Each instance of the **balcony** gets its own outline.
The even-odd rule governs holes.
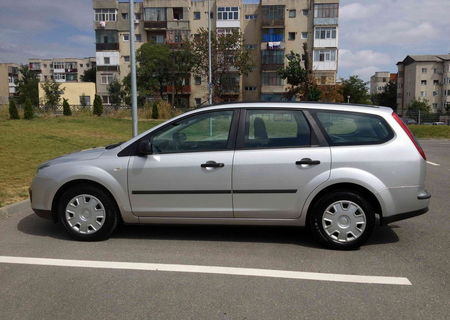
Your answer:
[[[284,28],[285,22],[285,18],[284,20],[285,14],[285,6],[281,5],[269,5],[265,6],[262,6],[262,28],[270,28],[277,27]]]
[[[271,28],[275,27],[284,28],[284,19],[272,19],[264,17],[263,16],[262,23],[262,28]]]
[[[330,18],[314,18],[314,24],[315,26],[324,25],[338,25],[338,17],[332,17]]]
[[[151,29],[167,29],[167,21],[144,21],[144,29],[148,30]]]
[[[189,85],[185,85],[180,88],[178,88],[178,92],[176,92],[175,88],[176,87],[172,85],[170,86],[166,86],[165,91],[165,92],[170,94],[174,93],[183,94],[190,94],[191,92],[191,86]]]
[[[283,41],[269,41],[267,42],[261,42],[261,50],[284,50],[285,48],[285,42]]]
[[[237,83],[236,85],[227,85],[222,87],[221,94],[224,95],[239,95],[241,90],[240,91],[240,87]]]
[[[96,68],[97,71],[105,71],[114,72],[119,71],[119,66],[117,65],[107,65],[99,66],[99,64]]]
[[[119,50],[119,43],[96,43],[96,51],[109,50]]]

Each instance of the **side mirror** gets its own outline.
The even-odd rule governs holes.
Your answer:
[[[146,156],[152,154],[152,150],[150,142],[147,140],[142,140],[138,143],[137,152],[138,156]]]

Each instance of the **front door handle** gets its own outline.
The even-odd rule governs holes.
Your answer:
[[[201,164],[201,167],[204,168],[217,168],[224,167],[224,163],[218,163],[214,161],[208,161],[205,163]]]
[[[320,161],[318,160],[313,160],[309,158],[304,158],[299,161],[296,161],[296,165],[316,165],[320,164]]]

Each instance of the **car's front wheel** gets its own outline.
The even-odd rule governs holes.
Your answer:
[[[373,230],[375,223],[375,213],[373,208],[367,200],[357,193],[346,191],[337,191],[320,198],[313,207],[309,221],[309,227],[316,239],[321,243],[330,248],[337,249],[354,249],[366,242]]]
[[[118,213],[114,201],[109,194],[100,188],[90,185],[77,185],[64,192],[60,199],[58,209],[59,219],[71,237],[77,240],[86,241],[95,241],[107,239],[116,227],[118,220]]]

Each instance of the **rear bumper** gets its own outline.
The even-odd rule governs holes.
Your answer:
[[[381,223],[382,225],[386,225],[393,222],[410,218],[424,214],[429,211],[429,208],[427,207],[422,209],[414,211],[398,214],[382,218]]]

